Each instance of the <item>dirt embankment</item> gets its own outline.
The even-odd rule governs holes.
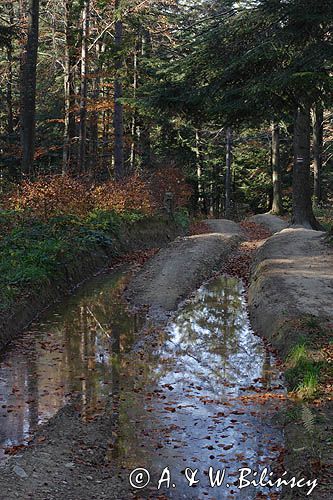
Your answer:
[[[212,232],[188,237],[179,238],[166,248],[161,250],[154,258],[149,261],[135,277],[128,289],[127,296],[132,303],[139,306],[148,306],[155,317],[165,318],[166,314],[174,310],[179,302],[186,297],[206,279],[210,277],[215,269],[224,261],[238,245],[243,237],[242,230],[238,224],[227,220],[211,220],[206,222]]]
[[[259,249],[253,266],[251,283],[249,291],[249,304],[251,317],[254,328],[277,348],[284,360],[295,346],[307,345],[309,350],[310,360],[318,366],[323,362],[329,368],[331,362],[321,358],[323,347],[333,341],[331,324],[333,320],[333,250],[325,243],[325,233],[299,228],[288,228],[269,238]],[[325,372],[323,381],[316,399],[309,405],[305,405],[300,399],[291,405],[289,413],[283,417],[285,421],[285,435],[287,454],[285,460],[285,469],[298,477],[306,477],[310,474],[319,480],[319,485],[310,498],[317,500],[327,500],[332,498],[333,484],[331,469],[333,462],[332,443],[333,399],[331,378]],[[287,491],[282,494],[283,499],[293,500],[300,497],[300,491]],[[297,385],[297,372],[292,372],[290,383]],[[306,368],[307,360],[300,368],[300,375]]]
[[[70,292],[82,282],[91,277],[99,271],[112,265],[116,258],[127,253],[166,245],[184,231],[170,219],[161,217],[147,219],[131,224],[124,224],[113,237],[113,242],[110,247],[96,246],[94,251],[83,251],[80,255],[72,256],[71,260],[64,260],[60,269],[48,285],[33,289],[27,290],[25,297],[18,301],[15,307],[0,316],[0,351],[4,349],[12,340],[49,306]]]
[[[281,231],[289,227],[290,225],[284,220],[280,218],[269,213],[264,213],[266,214],[258,214],[253,216],[248,219],[248,221],[258,224],[262,225],[272,233],[276,233]]]
[[[286,355],[294,345],[298,343],[300,339],[298,333],[294,331],[287,332],[281,327],[286,321],[307,316],[315,316],[321,321],[333,321],[333,252],[325,243],[325,233],[299,228],[289,228],[271,237],[259,249],[253,265],[251,284],[249,292],[249,305],[254,326],[277,347],[282,354]]]

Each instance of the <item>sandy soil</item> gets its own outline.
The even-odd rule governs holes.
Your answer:
[[[298,328],[299,320],[305,321],[312,318],[320,325],[326,328],[333,320],[333,250],[325,243],[325,233],[299,228],[290,228],[282,231],[269,238],[258,251],[253,268],[252,281],[249,292],[249,302],[252,324],[259,333],[268,338],[284,358],[293,346],[311,334],[304,328]],[[315,424],[313,433],[307,432],[301,418],[297,417],[288,417],[285,427],[285,436],[288,452],[285,458],[286,469],[299,477],[314,467],[313,476],[319,478],[319,486],[311,496],[315,500],[324,500],[332,498],[333,484],[332,470],[333,458],[331,439],[332,435],[333,408],[332,401],[328,400],[325,405],[311,406],[311,410]],[[293,500],[300,497],[300,492],[284,493],[283,499]],[[303,411],[299,404],[291,408],[291,415]],[[315,471],[319,463],[325,466]]]
[[[210,276],[216,267],[229,256],[242,239],[242,231],[238,224],[227,220],[210,220],[206,222],[213,232],[206,234],[202,234],[183,238],[179,238],[166,248],[161,250],[154,258],[149,261],[133,280],[128,289],[127,296],[132,303],[141,306],[149,306],[151,313],[162,318],[169,312],[175,309],[178,303],[186,297],[206,279]]]
[[[271,340],[276,347],[284,354],[288,352],[293,344],[297,343],[296,335],[291,332],[289,337],[279,336],[279,328],[282,322],[287,319],[312,315],[323,320],[333,321],[333,251],[325,243],[325,233],[301,228],[289,228],[274,235],[259,249],[254,263],[251,286],[249,292],[249,304],[254,325],[263,335]]]
[[[289,227],[289,224],[284,220],[280,218],[269,213],[265,213],[267,214],[258,214],[253,216],[248,219],[251,223],[252,222],[263,225],[264,227],[273,233],[276,233]]]

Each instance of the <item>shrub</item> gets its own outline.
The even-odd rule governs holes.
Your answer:
[[[81,216],[86,216],[93,207],[93,199],[87,186],[83,181],[77,180],[67,175],[61,176],[46,176],[38,178],[35,182],[27,181],[22,182],[17,191],[13,193],[5,200],[5,204],[10,209],[27,212],[42,219],[47,220],[55,215],[70,214]]]
[[[153,176],[151,180],[152,192],[158,206],[163,208],[164,202],[164,197],[166,192],[171,192],[174,196],[174,200],[175,208],[179,208],[187,206],[191,197],[193,194],[191,186],[187,182],[185,177],[181,170],[174,167],[165,167],[158,170]]]
[[[140,212],[148,215],[152,213],[156,207],[149,185],[138,175],[134,175],[121,182],[110,181],[94,188],[92,192],[94,207],[103,210],[109,210],[121,213],[135,211],[140,211]]]

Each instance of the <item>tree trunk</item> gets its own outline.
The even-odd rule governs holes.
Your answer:
[[[313,140],[314,172],[314,200],[315,204],[319,204],[322,200],[322,192],[321,181],[322,169],[323,147],[323,132],[324,134],[323,123],[324,118],[323,115],[323,109],[320,104],[314,107],[313,134]]]
[[[135,169],[136,144],[137,122],[137,114],[135,108],[133,111],[131,129],[132,142],[131,142],[130,165],[130,173],[133,173]],[[135,44],[133,58],[133,95],[134,99],[136,99],[138,84],[138,66],[137,41]]]
[[[91,113],[90,124],[90,133],[89,168],[90,172],[96,175],[96,166],[99,166],[99,160],[98,156],[99,150],[99,112],[98,107],[100,95],[100,87],[101,81],[100,74],[101,70],[100,65],[100,60],[101,46],[99,43],[96,45],[95,66],[95,72],[93,84],[93,109]]]
[[[142,167],[145,169],[149,169],[151,166],[151,144],[150,125],[147,118],[142,120],[140,137],[141,141],[141,149]],[[141,54],[143,58],[147,58],[151,57],[152,49],[152,41],[150,31],[144,28],[141,40],[142,43]]]
[[[281,215],[283,212],[282,196],[281,183],[281,175],[280,152],[280,128],[278,123],[273,122],[272,127],[272,171],[273,193],[273,197],[272,204],[271,213],[277,215]]]
[[[70,167],[73,154],[73,142],[75,135],[75,127],[74,100],[75,86],[73,68],[74,63],[73,48],[74,48],[72,17],[71,0],[65,0],[65,49],[64,72],[64,134],[63,157],[63,165],[62,170],[64,175],[72,169]]]
[[[225,192],[225,216],[229,218],[231,211],[231,204],[232,182],[232,170],[231,172],[232,164],[232,154],[233,140],[232,129],[228,126],[226,136],[226,169]]]
[[[88,45],[90,21],[90,0],[84,0],[82,15],[82,43],[81,66],[81,86],[80,113],[79,136],[78,166],[78,172],[83,174],[86,170],[86,151],[87,129],[87,106],[88,84]]]
[[[38,53],[39,31],[39,0],[29,0],[27,4],[26,21],[26,43],[22,53],[21,80],[21,138],[22,158],[21,165],[23,174],[28,175],[33,171],[35,148],[36,114],[36,74]]]
[[[311,198],[310,173],[310,127],[311,123],[309,106],[300,106],[297,111],[295,118],[294,131],[294,158],[293,181],[293,212],[292,223],[295,225],[300,225],[310,229],[321,229],[313,214]]]
[[[124,176],[124,152],[123,109],[123,105],[121,101],[123,94],[122,77],[121,72],[123,65],[123,57],[121,53],[123,38],[123,24],[121,18],[121,0],[115,0],[115,14],[116,18],[115,25],[115,46],[117,53],[115,63],[116,74],[114,84],[114,171],[116,180],[121,180]]]
[[[201,163],[200,144],[200,138],[199,131],[200,130],[196,129],[196,157],[197,163],[196,167],[197,173],[197,205],[199,212],[202,210],[204,203],[203,189],[202,182],[202,167]]]
[[[13,45],[11,37],[8,42],[7,53],[8,70],[7,89],[7,132],[9,137],[13,136],[14,130],[13,103]],[[10,15],[9,13],[10,25],[13,26],[14,24],[14,15],[13,4],[10,4]]]

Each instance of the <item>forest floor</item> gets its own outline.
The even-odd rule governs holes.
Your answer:
[[[19,499],[54,500],[123,499],[132,498],[122,471],[115,475],[108,467],[103,466],[109,445],[113,438],[113,413],[105,414],[87,423],[81,421],[74,402],[63,409],[45,426],[38,431],[32,446],[20,451],[1,467],[1,499]],[[268,305],[269,321],[273,323],[272,310],[278,319],[287,318],[286,311],[292,309],[296,312],[292,319],[292,326],[296,326],[294,321],[317,311],[326,315],[332,314],[328,305],[332,303],[332,255],[323,242],[321,234],[294,229],[286,230],[269,239],[267,243],[257,242],[252,249],[249,256],[240,250],[236,264],[247,258],[246,274],[255,248],[260,247],[254,269],[254,281],[259,288],[255,293],[257,303],[249,300],[254,320],[258,310],[267,319],[264,306]],[[248,237],[241,226],[228,221],[207,221],[206,231],[197,235],[178,239],[149,260],[128,286],[127,297],[139,307],[149,306],[151,315],[164,323],[180,302],[216,271],[220,270],[236,252],[236,247]],[[272,233],[285,228],[285,223],[270,217],[253,220],[266,226]],[[302,426],[302,408],[289,425],[289,429],[297,427],[303,437],[306,433]],[[325,412],[319,416],[324,445],[330,425]],[[309,433],[312,437],[306,443],[302,440],[302,451],[313,450],[314,423],[310,417]],[[290,431],[288,439],[294,444],[299,438],[299,432]],[[300,328],[304,335],[308,330],[317,332],[317,325],[307,328],[302,324]],[[327,352],[331,345],[326,341],[320,343],[320,351]],[[327,498],[324,487],[319,496],[313,493],[312,498],[323,500]],[[302,304],[302,295],[306,297],[306,311],[295,307]],[[281,334],[287,338],[290,328],[289,324]],[[329,458],[327,454],[321,458],[327,468]],[[327,384],[326,404],[330,398],[328,377]],[[294,243],[285,241],[294,231]],[[264,325],[255,324],[260,334]],[[317,299],[320,291],[322,300],[320,305]],[[277,251],[280,260],[274,262]],[[273,303],[280,309],[273,311]],[[285,289],[288,284],[291,295]],[[305,458],[309,458],[309,453],[304,453]],[[314,284],[317,279],[319,288]],[[274,346],[274,335],[271,339]]]

